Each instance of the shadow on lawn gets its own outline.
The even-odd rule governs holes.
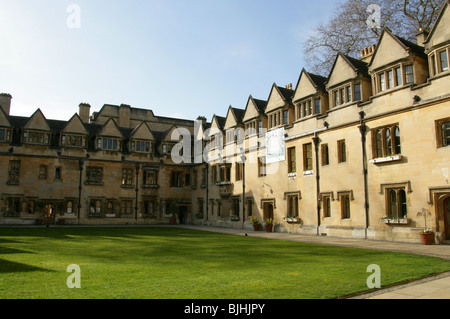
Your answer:
[[[8,273],[27,272],[31,272],[40,271],[51,272],[49,270],[24,264],[15,262],[8,261],[3,259],[0,259],[0,274],[3,273]]]

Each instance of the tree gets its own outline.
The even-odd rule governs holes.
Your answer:
[[[384,28],[388,28],[396,35],[411,41],[415,41],[418,30],[430,30],[446,0],[340,0],[331,20],[316,27],[311,35],[304,43],[304,54],[307,62],[307,66],[311,72],[324,76],[328,76],[338,52],[357,58],[363,48],[376,44]]]

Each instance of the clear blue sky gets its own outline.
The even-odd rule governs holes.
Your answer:
[[[200,115],[206,116],[209,122],[214,114],[225,116],[229,105],[243,109],[250,94],[259,99],[267,99],[274,81],[281,87],[291,82],[295,86],[304,64],[302,42],[316,25],[329,19],[337,2],[330,0],[305,1],[282,0],[35,0],[0,0],[0,92],[13,95],[11,115],[29,116],[39,107],[47,118],[67,120],[78,111],[78,105],[82,102],[91,104],[91,112],[99,110],[105,104],[127,104],[133,107],[152,109],[156,115],[194,119]],[[76,4],[80,9],[80,28],[68,28],[67,19],[75,12],[66,12],[70,4]]]

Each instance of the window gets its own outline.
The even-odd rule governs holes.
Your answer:
[[[295,173],[296,171],[296,158],[295,147],[292,147],[288,149],[288,173]]]
[[[446,50],[439,52],[440,73],[441,72],[447,71],[449,70],[448,59],[448,55]]]
[[[287,198],[287,217],[297,217],[299,216],[298,205],[298,195],[288,195]]]
[[[401,67],[397,67],[398,68],[395,68],[396,84],[397,86],[401,86],[403,82],[402,79],[402,74]]]
[[[322,201],[323,217],[331,217],[331,196],[329,195],[323,195],[322,197]]]
[[[413,65],[408,65],[406,66],[405,67],[405,83],[408,84],[414,83],[414,76]]]
[[[155,200],[145,200],[144,203],[144,212],[143,212],[146,217],[156,218],[157,216],[157,207],[158,209],[157,201]]]
[[[89,216],[100,217],[102,216],[102,201],[98,199],[91,199],[89,209]]]
[[[360,101],[361,99],[361,85],[359,84],[355,84],[354,87],[355,93],[354,95],[355,101]]]
[[[1,130],[0,128],[0,142],[10,142],[11,140],[11,129],[6,129],[2,128]]]
[[[115,138],[110,138],[102,137],[104,138],[99,138],[97,141],[97,145],[98,149],[108,150],[113,151],[119,151],[121,147],[121,143],[119,139]]]
[[[386,86],[385,75],[383,72],[381,75],[380,73],[380,90],[382,91],[386,90]]]
[[[47,178],[47,166],[43,165],[40,166],[39,175],[39,179],[42,180],[46,180]]]
[[[450,118],[446,118],[438,121],[436,121],[436,126],[437,146],[438,148],[443,147],[449,146],[450,144]]]
[[[35,144],[39,144],[46,145],[50,144],[50,133],[34,131],[25,131],[23,134],[23,141],[24,143]]]
[[[197,170],[193,170],[192,173],[192,187],[196,187],[197,186],[198,172]]]
[[[10,160],[9,162],[8,175],[8,179],[7,184],[12,185],[17,185],[19,184],[20,170],[20,161],[16,160]]]
[[[133,177],[134,173],[134,170],[132,169],[124,168],[122,171],[122,180],[121,185],[126,187],[127,186],[132,186]]]
[[[350,195],[348,194],[344,194],[340,196],[341,206],[341,213],[342,219],[349,219],[350,217]]]
[[[346,88],[346,92],[347,100],[345,101],[349,102],[347,103],[352,102],[352,88],[351,86],[347,86]]]
[[[315,114],[320,114],[321,112],[321,100],[322,99],[318,98],[316,99],[315,100]]]
[[[393,70],[391,70],[387,72],[387,88],[390,89],[395,87],[394,83]]]
[[[143,174],[143,185],[146,186],[154,186],[158,185],[158,172],[159,171],[155,170],[144,169]],[[181,187],[179,186],[171,186],[174,187]],[[182,175],[179,172],[180,176]]]
[[[86,147],[86,137],[82,135],[68,134],[63,134],[61,138],[61,145],[67,147]]]
[[[171,187],[182,187],[181,174],[180,172],[172,172],[171,175]]]
[[[6,215],[11,216],[19,216],[21,212],[21,198],[19,197],[8,197],[6,200],[6,204],[5,211]]]
[[[137,140],[133,140],[131,143],[131,150],[132,152],[147,153],[151,153],[152,151],[152,143],[149,141]]]
[[[312,144],[310,143],[303,145],[303,161],[304,171],[309,171],[313,170],[312,150]]]
[[[198,201],[198,213],[200,217],[201,215],[200,219],[201,218],[203,217],[204,209],[204,200],[203,198],[199,198]]]
[[[133,210],[132,203],[132,201],[130,200],[123,200],[121,203],[121,214],[124,215],[131,215]]]
[[[230,182],[231,180],[231,165],[222,165],[219,167],[220,175],[220,182]]]
[[[342,163],[347,161],[347,158],[346,151],[347,153],[345,140],[341,140],[337,142],[338,152],[338,163]]]
[[[243,180],[243,163],[236,163],[235,166],[235,180],[237,181],[239,181]]]
[[[400,128],[396,125],[380,128],[373,130],[373,152],[374,158],[391,156],[401,154],[401,147]]]
[[[283,111],[283,124],[286,125],[290,122],[287,121],[289,120],[288,115],[289,111],[288,113],[288,110],[284,110],[286,111]]]
[[[247,208],[246,213],[247,211],[247,216],[252,216],[253,214],[253,200],[251,199],[247,199]]]
[[[387,189],[386,193],[387,199],[387,216],[394,219],[397,218],[403,218],[407,217],[407,204],[406,193],[404,188],[397,189]]]
[[[103,184],[102,179],[103,181],[103,168],[99,167],[87,167],[86,174],[86,183],[89,184]]]
[[[322,144],[321,147],[322,166],[329,165],[329,151],[328,144]]]
[[[185,184],[185,186],[190,186],[191,182],[191,176],[188,172],[187,174],[186,172],[184,180]]]
[[[62,168],[58,167],[56,168],[55,169],[55,180],[60,181],[62,180],[61,169]]]
[[[266,176],[267,172],[267,166],[266,168],[265,158],[259,157],[258,160],[258,177],[262,177]]]
[[[338,91],[335,91],[333,92],[334,96],[334,106],[338,106],[339,104],[339,95]]]
[[[72,214],[73,212],[73,201],[67,201],[66,206],[66,213],[68,214]]]

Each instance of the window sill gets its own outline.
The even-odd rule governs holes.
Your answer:
[[[390,162],[399,161],[403,159],[402,155],[394,155],[392,156],[376,158],[369,160],[369,163],[374,164]]]

